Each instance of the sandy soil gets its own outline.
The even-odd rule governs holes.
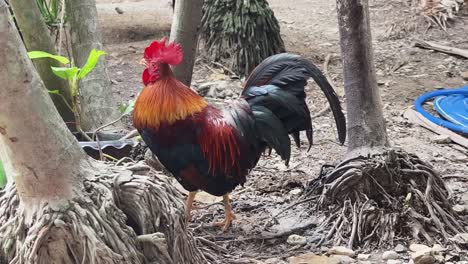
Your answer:
[[[437,144],[432,141],[436,135],[405,120],[402,116],[403,110],[412,105],[416,97],[425,92],[440,87],[459,87],[465,84],[459,73],[468,71],[468,62],[461,58],[412,47],[412,39],[419,38],[468,49],[468,14],[455,20],[447,32],[434,28],[409,32],[402,30],[402,26],[410,23],[412,16],[407,7],[399,1],[372,0],[371,7],[375,59],[389,135],[393,145],[417,154],[434,165],[443,175],[468,176],[468,151],[454,144]],[[306,247],[295,249],[285,243],[287,236],[269,240],[255,240],[251,236],[262,234],[265,223],[276,213],[297,200],[309,181],[317,176],[322,165],[333,164],[341,159],[345,153],[346,146],[337,145],[335,125],[330,113],[314,120],[315,144],[309,153],[305,145],[299,150],[295,147],[290,167],[286,168],[275,155],[263,159],[252,173],[246,186],[235,191],[233,195],[233,203],[238,219],[229,233],[220,235],[219,230],[207,228],[201,224],[222,217],[222,207],[218,205],[196,211],[194,218],[195,234],[214,240],[239,259],[252,258],[260,260],[276,257],[284,259],[310,249]],[[145,46],[155,39],[169,35],[172,13],[168,0],[98,0],[98,6],[106,50],[110,53],[108,57],[109,73],[113,81],[113,92],[117,102],[124,102],[133,99],[142,87],[141,78],[142,67],[138,64]],[[301,54],[321,67],[328,54],[333,55],[327,71],[339,94],[343,95],[342,70],[339,58],[339,48],[335,1],[325,0],[297,0],[293,1],[269,0],[270,4],[280,22],[283,37],[288,51]],[[269,230],[274,233],[295,226],[306,224],[308,218],[314,220],[314,216],[303,205],[286,212]],[[201,56],[195,65],[194,85],[198,86],[216,79]],[[313,113],[319,112],[325,105],[324,97],[315,85],[311,84],[307,91],[309,95],[309,105]],[[450,185],[457,195],[463,194],[468,186],[458,178],[453,178]],[[209,204],[213,202],[212,197],[199,197],[199,202]],[[300,232],[311,241],[310,232]],[[115,10],[117,6],[125,13],[119,15]],[[239,89],[233,84],[231,89],[237,94]]]

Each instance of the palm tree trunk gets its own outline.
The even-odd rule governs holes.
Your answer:
[[[85,78],[79,84],[82,97],[80,98],[81,108],[81,122],[82,128],[86,131],[91,131],[103,125],[111,122],[119,117],[116,105],[113,104],[113,97],[111,89],[110,80],[106,68],[105,58],[101,57],[95,69]],[[80,67],[86,63],[89,53],[93,49],[103,50],[102,40],[95,0],[66,0],[66,8],[69,20],[73,57],[77,66]]]
[[[179,0],[175,2],[175,7],[172,25],[171,29],[170,40],[181,44],[184,56],[184,61],[175,68],[174,71],[175,76],[182,82],[188,86],[190,86],[197,50],[199,27],[201,21],[202,13],[203,0]]]
[[[348,153],[362,152],[367,152],[373,148],[378,148],[388,146],[388,142],[385,121],[383,115],[381,99],[376,80],[375,67],[373,63],[373,58],[372,41],[369,16],[368,0],[337,0],[338,21],[341,40],[341,46],[344,69],[344,84],[347,102],[348,142]]]

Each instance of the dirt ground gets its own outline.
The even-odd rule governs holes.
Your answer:
[[[195,234],[216,242],[227,251],[220,251],[229,258],[231,263],[253,263],[269,259],[270,263],[278,263],[302,252],[324,252],[327,248],[314,248],[313,226],[321,221],[307,208],[311,205],[304,204],[288,210],[267,226],[271,217],[299,199],[308,183],[319,174],[321,166],[325,164],[334,164],[343,158],[347,147],[337,144],[335,124],[330,113],[313,120],[315,135],[314,145],[308,153],[306,143],[300,149],[294,148],[290,167],[286,168],[276,155],[263,158],[248,178],[248,183],[242,188],[238,188],[232,195],[234,209],[237,214],[237,219],[232,229],[226,234],[202,224],[221,219],[224,211],[221,205],[212,203],[220,200],[203,195],[198,196],[199,206],[204,207],[195,212],[192,226]],[[467,190],[468,168],[468,150],[454,144],[438,144],[433,141],[437,135],[409,122],[402,115],[403,111],[414,103],[415,99],[423,93],[441,87],[460,87],[467,84],[461,77],[461,73],[468,71],[468,64],[466,59],[413,47],[412,43],[415,38],[438,42],[442,44],[468,49],[468,13],[454,20],[447,32],[434,28],[426,30],[422,27],[415,31],[407,30],[415,19],[408,7],[401,1],[372,0],[371,12],[377,73],[389,135],[393,145],[414,153],[432,164],[445,176],[460,203],[468,203],[468,197],[460,198]],[[169,35],[172,13],[168,0],[98,0],[98,7],[108,59],[108,69],[116,102],[123,102],[133,99],[142,87],[141,78],[142,67],[138,63],[145,47],[153,40]],[[335,1],[325,0],[298,0],[292,1],[268,0],[280,22],[283,38],[289,52],[298,53],[310,59],[322,69],[326,56],[332,55],[328,68],[328,75],[339,94],[343,96],[342,71],[339,56],[339,41],[335,5]],[[200,56],[196,63],[193,81],[195,88],[220,79],[220,74],[214,74],[212,65]],[[308,225],[307,230],[295,232],[307,238],[309,243],[303,247],[294,247],[286,243],[287,235],[272,239],[259,239],[265,236]],[[312,82],[307,90],[312,113],[316,113],[323,109],[326,103],[323,95]],[[234,94],[239,94],[238,81],[221,76],[230,83]],[[124,13],[119,15],[115,10],[116,6]]]

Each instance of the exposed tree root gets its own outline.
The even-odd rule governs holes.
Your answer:
[[[445,185],[440,175],[428,164],[422,161],[415,155],[395,150],[391,150],[367,158],[361,157],[346,160],[327,173],[323,174],[310,184],[310,194],[321,194],[316,201],[316,206],[328,214],[327,220],[319,227],[320,231],[326,231],[319,244],[330,243],[337,245],[345,245],[351,248],[358,246],[367,247],[381,247],[392,246],[397,238],[407,238],[426,241],[431,244],[435,243],[446,244],[450,243],[450,237],[464,231],[462,219],[452,210],[451,194]]]
[[[160,263],[164,264],[181,263],[208,263],[205,257],[195,245],[196,241],[185,229],[184,206],[176,190],[168,181],[167,177],[160,175],[133,175],[131,171],[98,165],[96,177],[85,179],[84,184],[85,188],[83,197],[78,197],[59,208],[52,208],[46,205],[39,209],[30,222],[24,216],[15,187],[11,186],[0,193],[0,247],[0,262],[13,263],[78,263]]]

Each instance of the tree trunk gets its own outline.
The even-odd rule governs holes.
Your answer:
[[[171,30],[170,39],[171,41],[175,40],[177,43],[181,44],[184,56],[184,59],[182,63],[175,67],[174,72],[176,78],[188,86],[191,84],[192,74],[196,56],[198,44],[199,25],[201,21],[202,13],[203,0],[179,0],[175,2],[175,7]]]
[[[86,131],[91,131],[118,118],[117,106],[113,105],[113,97],[109,77],[106,68],[105,58],[101,57],[96,67],[87,77],[80,81],[81,99],[80,97],[81,107],[82,128]],[[95,0],[66,0],[66,8],[69,20],[73,56],[75,63],[78,67],[82,67],[86,62],[89,54],[92,49],[103,50],[102,39],[98,19]]]
[[[43,51],[53,54],[57,54],[52,41],[46,24],[35,1],[25,0],[15,0],[10,2],[26,48],[30,51],[36,50]],[[48,90],[59,90],[61,95],[54,94],[50,94],[56,107],[63,119],[73,131],[74,129],[73,121],[74,123],[75,121],[73,113],[64,101],[64,99],[67,100],[68,104],[71,104],[71,95],[67,82],[57,76],[51,71],[51,66],[57,67],[61,64],[52,59],[45,58],[34,60],[33,62],[44,84]]]
[[[347,103],[348,135],[348,153],[354,153],[363,151],[364,153],[371,149],[388,146],[388,142],[385,122],[382,109],[380,94],[377,86],[373,56],[371,31],[370,26],[368,0],[337,0],[338,21],[340,31],[342,56],[344,68],[344,84]]]
[[[184,215],[184,206],[180,195],[164,176],[153,173],[146,176],[144,166],[136,169],[137,175],[131,170],[90,160],[81,149],[75,139],[62,121],[31,62],[27,57],[26,50],[17,31],[4,0],[0,0],[0,62],[3,68],[0,72],[0,159],[5,162],[6,173],[14,180],[0,194],[0,263],[29,263],[33,264],[66,263],[74,264],[85,263],[113,264],[118,263],[154,263],[167,264],[178,263],[197,264],[206,263],[204,256],[195,246],[196,242],[186,229]]]
[[[63,122],[57,111],[52,107],[52,102],[38,75],[33,69],[33,65],[27,57],[26,51],[22,45],[21,40],[14,27],[5,3],[0,1],[0,25],[4,30],[0,30],[0,64],[4,68],[0,72],[0,97],[3,101],[0,105],[0,134],[1,145],[6,150],[1,152],[2,160],[7,158],[3,156],[7,153],[10,161],[6,163],[6,171],[15,182],[21,197],[21,204],[27,214],[32,214],[37,208],[46,203],[53,204],[62,200],[68,200],[81,192],[79,173],[80,161],[84,161],[84,155],[76,141]]]

